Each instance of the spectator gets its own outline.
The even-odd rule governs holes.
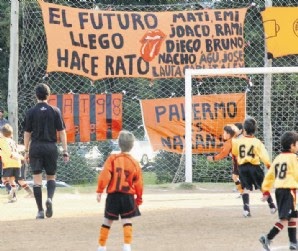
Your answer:
[[[3,126],[4,125],[8,123],[9,123],[7,119],[5,118],[4,117],[4,109],[2,108],[0,108],[0,130]]]

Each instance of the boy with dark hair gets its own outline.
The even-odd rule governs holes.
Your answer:
[[[264,178],[264,172],[260,166],[261,162],[262,161],[268,169],[270,166],[270,162],[268,153],[263,143],[258,139],[254,136],[257,127],[256,122],[253,118],[250,117],[245,120],[243,125],[244,129],[244,136],[233,140],[232,145],[232,156],[236,159],[239,171],[239,175],[242,186],[244,190],[242,195],[243,205],[243,217],[250,217],[249,192],[253,190],[253,188],[260,189]],[[276,208],[271,196],[269,194],[267,201],[272,214],[276,212]]]
[[[104,167],[98,178],[97,197],[97,201],[100,202],[102,193],[106,188],[107,194],[104,217],[103,223],[101,227],[98,242],[99,246],[97,250],[100,251],[106,251],[106,244],[111,226],[114,220],[118,220],[120,215],[123,227],[124,240],[123,251],[131,251],[132,233],[132,223],[131,218],[141,215],[139,211],[138,206],[142,204],[143,185],[142,174],[140,165],[129,153],[133,146],[134,142],[134,136],[131,132],[125,131],[121,131],[119,135],[118,142],[122,153],[115,154],[111,154],[107,159],[104,165]]]
[[[269,170],[266,175],[262,185],[263,195],[262,201],[267,200],[270,191],[273,186],[275,187],[275,194],[278,210],[279,221],[275,223],[273,227],[267,235],[261,236],[259,240],[262,244],[265,250],[270,251],[270,244],[276,235],[286,226],[288,227],[289,247],[290,250],[298,250],[296,234],[296,225],[297,212],[295,207],[296,205],[296,190],[298,187],[298,163],[296,154],[298,150],[298,134],[295,132],[289,131],[291,132],[286,132],[282,135],[281,140],[282,151],[274,160]]]
[[[232,138],[235,137],[238,132],[238,128],[234,125],[233,124],[229,124],[224,126],[224,130],[223,134],[224,144],[221,151],[217,154],[213,156],[208,156],[207,159],[209,161],[218,161],[223,159],[229,156],[231,152],[232,148]],[[235,183],[236,187],[240,194],[241,195],[243,191],[242,187],[240,182],[236,182],[238,179],[235,182],[234,177],[232,174],[232,177]],[[235,162],[233,159],[233,171],[235,168]]]
[[[53,207],[52,202],[56,187],[56,178],[58,154],[57,144],[57,131],[59,135],[62,145],[64,162],[69,162],[69,155],[67,149],[67,137],[65,124],[59,108],[48,104],[48,99],[50,94],[50,89],[48,85],[44,84],[38,84],[35,89],[35,92],[37,100],[37,104],[28,110],[25,117],[24,139],[25,155],[25,161],[30,162],[30,166],[33,174],[33,191],[38,211],[36,219],[44,219],[46,214],[49,219],[53,214]],[[42,173],[44,169],[47,181],[47,190],[46,211],[45,213],[42,203]]]
[[[213,156],[209,156],[208,155],[207,160],[212,161],[216,161],[221,160],[229,156],[232,146],[231,142],[236,132],[232,126],[233,125],[225,125],[223,131],[223,137],[224,143],[222,148],[220,152],[217,154]]]
[[[236,137],[240,137],[243,136],[243,124],[241,123],[235,123],[234,125],[237,127],[238,131]]]

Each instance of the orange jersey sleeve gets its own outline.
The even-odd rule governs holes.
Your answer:
[[[109,156],[104,165],[104,167],[98,178],[97,193],[102,193],[106,187],[108,193],[121,192],[123,193],[136,194],[138,198],[142,199],[143,189],[143,181],[141,169],[140,165],[130,154],[125,153],[113,154]]]
[[[214,156],[214,161],[217,161],[223,159],[229,155],[232,149],[232,141],[230,138],[229,140],[225,141],[222,149],[218,154]]]

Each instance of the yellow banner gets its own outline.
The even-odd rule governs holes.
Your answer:
[[[245,93],[231,93],[229,94],[203,95],[197,96],[193,96],[192,105],[192,148],[194,154],[217,152],[221,149],[223,142],[222,133],[223,135],[223,127],[227,124],[232,124],[244,121],[246,110],[246,97]],[[185,145],[185,97],[173,98],[145,100],[140,100],[144,123],[150,142],[154,150],[163,150],[178,153],[182,153]]]
[[[270,7],[261,12],[262,15],[266,41],[267,52],[271,54],[270,56],[273,58],[280,57],[288,55],[298,54],[298,7]]]
[[[207,10],[162,12],[138,12],[110,11],[73,8],[39,1],[42,11],[48,47],[48,59],[47,72],[57,71],[71,73],[87,77],[93,80],[116,77],[139,77],[152,79],[157,78],[184,78],[185,68],[221,68],[244,67],[244,49],[243,26],[247,8],[235,9]]]

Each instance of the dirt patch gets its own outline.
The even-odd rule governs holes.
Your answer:
[[[233,185],[224,185],[212,184],[211,186],[201,185],[192,190],[185,190],[174,187],[149,187],[145,189],[144,203],[140,208],[142,216],[134,219],[133,226],[134,234],[132,247],[134,251],[209,251],[213,250],[234,251],[257,251],[263,249],[258,240],[260,235],[267,232],[277,220],[277,214],[271,215],[266,204],[260,201],[261,194],[257,191],[251,194],[251,204],[252,218],[242,218],[242,200],[235,198],[237,194],[232,192]],[[45,251],[95,251],[97,247],[98,232],[103,218],[104,203],[97,204],[95,193],[66,192],[62,188],[58,188],[54,200],[54,218],[42,220],[35,220],[36,208],[34,199],[23,198],[25,194],[22,190],[18,196],[18,202],[7,204],[5,190],[0,190],[0,214],[2,234],[0,240],[0,250]],[[107,245],[109,251],[120,251],[122,244],[122,227],[120,222],[114,222]],[[287,228],[285,228],[277,237],[272,244],[273,250],[288,250]]]

